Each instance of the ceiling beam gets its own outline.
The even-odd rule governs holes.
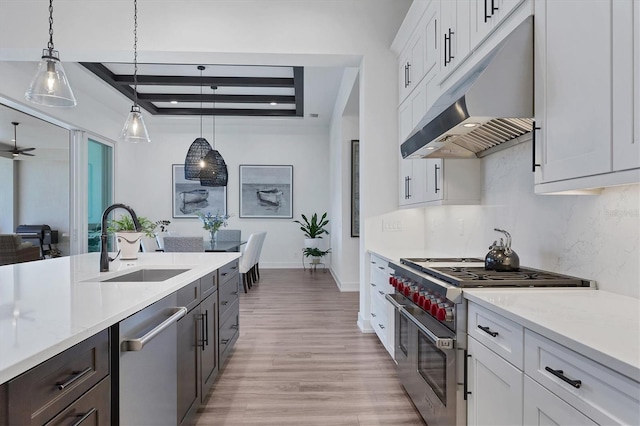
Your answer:
[[[280,109],[228,109],[196,108],[157,108],[157,112],[156,115],[171,115],[175,116],[182,115],[198,115],[209,116],[213,115],[220,116],[268,116],[272,117],[276,116],[293,117],[297,116],[296,110],[292,109],[288,110]]]
[[[138,85],[181,86],[209,86],[213,85],[220,86],[245,87],[252,87],[289,88],[294,87],[294,78],[252,77],[241,77],[179,76],[153,75],[137,75],[137,81]],[[134,85],[133,75],[114,75],[114,80],[116,84],[125,85]]]
[[[267,104],[274,102],[281,104],[295,104],[295,96],[277,95],[215,95],[207,94],[203,95],[197,94],[179,94],[161,93],[157,94],[153,93],[138,93],[138,99],[153,102],[168,102],[172,101],[185,102],[191,102],[226,103],[263,103]]]

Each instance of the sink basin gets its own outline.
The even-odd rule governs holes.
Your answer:
[[[190,269],[141,269],[130,273],[107,279],[98,280],[102,282],[158,282],[165,281],[189,270]]]

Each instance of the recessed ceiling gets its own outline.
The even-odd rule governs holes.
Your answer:
[[[304,71],[303,67],[283,66],[254,66],[204,65],[205,69],[200,71],[197,65],[175,64],[138,64],[137,79],[138,105],[153,115],[175,116],[184,115],[249,116],[260,117],[303,117],[304,94]],[[134,86],[133,65],[126,63],[97,63],[81,62],[83,66],[133,101],[134,97]]]

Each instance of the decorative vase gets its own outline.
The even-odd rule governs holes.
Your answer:
[[[304,242],[305,248],[319,248],[320,243],[321,239],[317,238],[309,239],[310,238],[305,238]]]
[[[210,239],[211,243],[215,243],[216,242],[217,234],[217,229],[215,230],[209,230],[210,235]]]
[[[140,245],[143,234],[142,232],[117,232],[115,235],[118,249],[120,252],[120,259],[125,260],[131,260],[139,258],[137,255],[140,249]]]

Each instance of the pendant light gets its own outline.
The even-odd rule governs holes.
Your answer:
[[[208,141],[202,137],[202,86],[201,84],[200,89],[200,137],[195,139],[188,151],[185,159],[184,166],[185,179],[192,180],[199,180],[204,176],[203,171],[205,168],[205,157],[212,149],[212,148]],[[202,71],[206,68],[201,65],[196,68],[200,71],[200,76],[202,80]]]
[[[53,36],[53,0],[49,0],[49,41],[46,49],[43,49],[43,54],[35,75],[25,93],[25,98],[29,101],[41,105],[53,107],[75,107],[76,101],[59,58],[59,52],[54,49]]]
[[[140,107],[138,106],[137,87],[137,11],[137,0],[134,0],[134,72],[133,76],[134,80],[134,105],[132,106],[119,138],[122,141],[131,143],[146,142],[151,142],[149,135],[142,116]]]
[[[226,164],[222,156],[215,148],[215,94],[216,86],[211,86],[213,93],[213,100],[212,143],[213,148],[205,157],[205,166],[200,181],[202,186],[222,187],[227,186],[228,178],[228,173]]]

